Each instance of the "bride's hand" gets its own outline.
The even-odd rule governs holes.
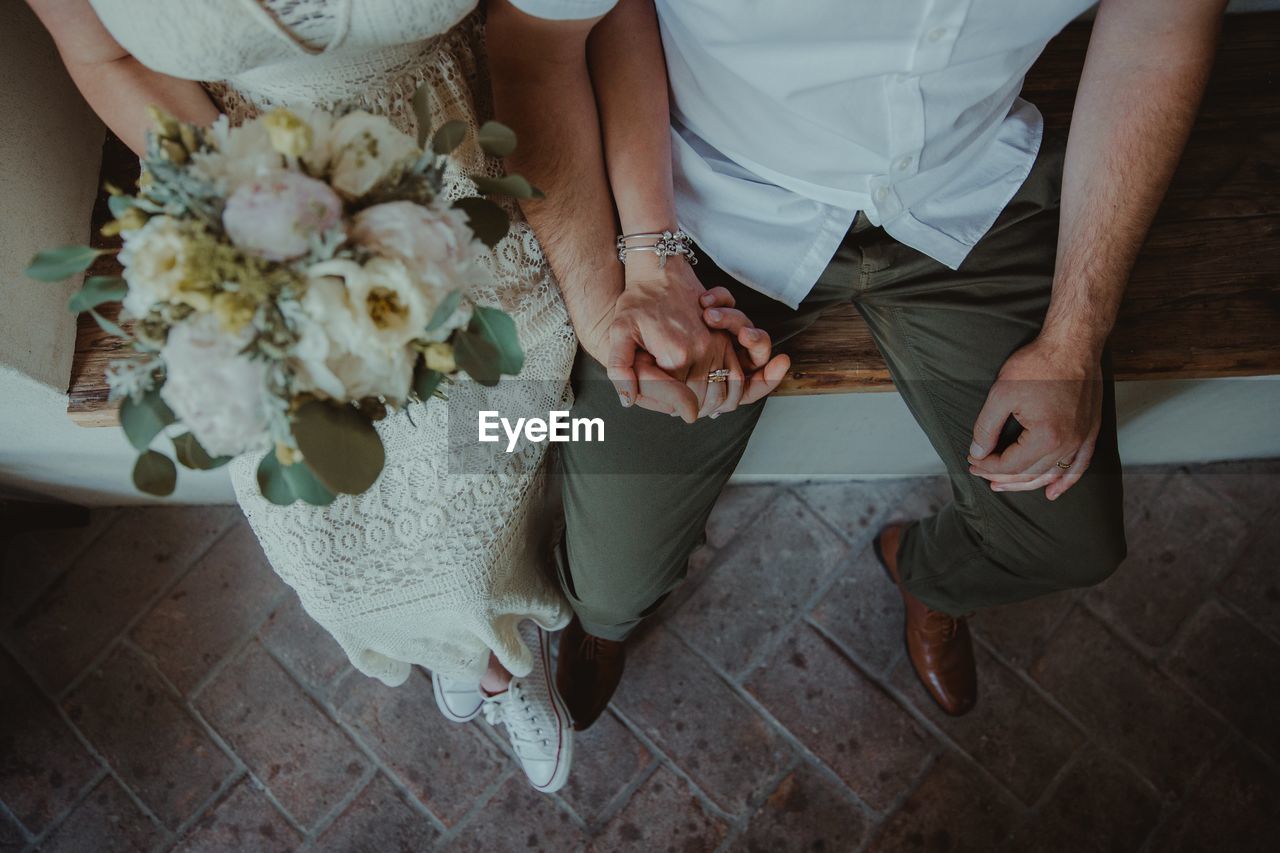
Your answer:
[[[699,416],[714,416],[732,411],[739,406],[750,404],[774,392],[790,368],[790,357],[782,353],[773,357],[771,338],[767,332],[753,325],[745,313],[735,307],[735,299],[726,288],[716,286],[702,295],[703,319],[708,327],[723,333],[738,345],[725,347],[722,368],[729,370],[728,382],[710,383]],[[717,405],[709,406],[707,401],[715,401]],[[715,385],[724,386],[722,390],[715,390]],[[750,371],[744,376],[744,367]]]

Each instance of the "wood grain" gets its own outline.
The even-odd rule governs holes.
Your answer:
[[[1196,378],[1280,374],[1280,12],[1228,16],[1224,21],[1222,42],[1202,109],[1180,166],[1136,266],[1112,340],[1117,378]],[[820,319],[795,345],[792,370],[778,394],[842,393],[893,389],[891,377],[865,325],[852,306],[842,306]],[[1067,130],[1090,31],[1089,23],[1072,24],[1049,45],[1029,75],[1022,94],[1039,107],[1051,132]],[[87,315],[80,320],[69,394],[69,415],[83,426],[102,426],[117,423],[114,406],[108,403],[103,369],[119,352]],[[118,142],[109,139],[104,154],[103,179],[128,187],[136,174],[136,162]],[[94,212],[95,229],[108,218],[103,197]],[[102,258],[94,274],[108,274],[114,258]]]

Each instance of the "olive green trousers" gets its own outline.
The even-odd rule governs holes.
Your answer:
[[[1095,584],[1111,575],[1125,555],[1120,467],[1116,443],[1113,388],[1108,372],[1102,426],[1092,464],[1079,483],[1052,503],[1039,491],[997,493],[967,470],[973,427],[989,389],[1009,355],[1038,336],[1050,299],[1057,235],[1063,147],[1046,142],[1029,177],[957,272],[898,242],[860,216],[814,288],[796,311],[738,283],[703,256],[695,270],[705,287],[726,286],[755,324],[769,331],[781,351],[828,308],[850,300],[865,319],[907,405],[947,467],[954,499],[935,515],[910,521],[898,556],[905,588],[932,607],[956,615],[981,607],[1019,601],[1053,591]],[[622,406],[601,365],[581,352],[574,369],[575,417],[601,418],[605,423],[604,442],[564,444],[561,459],[566,531],[558,555],[561,582],[586,631],[612,640],[624,637],[684,579],[689,554],[703,542],[706,518],[742,454],[766,401],[690,425],[672,416]],[[829,428],[842,441],[857,442],[859,436],[834,421]]]

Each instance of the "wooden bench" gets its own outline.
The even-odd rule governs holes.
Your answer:
[[[1112,341],[1118,378],[1193,378],[1280,374],[1280,12],[1227,16],[1219,54],[1200,115],[1180,167],[1135,268]],[[892,381],[863,321],[849,305],[829,312],[802,336],[793,352],[793,367],[779,394],[839,393],[892,389]],[[1067,129],[1090,31],[1090,23],[1075,23],[1050,44],[1027,78],[1023,94],[1040,108],[1051,131]],[[85,427],[115,424],[116,418],[102,375],[106,362],[120,355],[90,317],[81,317],[69,390],[69,415]],[[109,142],[104,152],[103,180],[127,184],[136,165],[119,144]],[[108,217],[102,198],[94,214],[94,231]],[[104,259],[96,273],[106,273],[113,260]]]

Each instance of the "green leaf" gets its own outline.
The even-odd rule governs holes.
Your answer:
[[[211,457],[191,432],[187,432],[172,439],[178,462],[187,468],[195,470],[210,470],[220,467],[230,461],[230,456]]]
[[[431,139],[431,150],[438,155],[447,155],[456,149],[464,140],[467,132],[467,124],[460,120],[452,120],[439,127]]]
[[[47,282],[57,282],[65,279],[88,268],[103,251],[80,245],[69,245],[42,251],[35,256],[26,271],[26,275],[34,279]]]
[[[281,506],[288,506],[298,500],[284,474],[274,448],[267,452],[260,462],[257,471],[257,480],[260,491],[264,498],[273,504]]]
[[[380,475],[385,461],[385,452],[380,438],[372,423],[353,406],[312,399],[302,406],[294,417],[293,434],[306,463],[327,489],[338,493],[359,494],[367,490]]]
[[[427,333],[439,328],[452,317],[457,310],[464,293],[460,290],[449,292],[434,312],[426,328]]]
[[[480,127],[477,139],[482,149],[489,154],[496,157],[505,157],[511,154],[516,148],[516,135],[510,128],[498,122],[490,120]]]
[[[467,372],[471,378],[483,385],[489,386],[496,385],[502,373],[500,368],[501,354],[495,344],[479,333],[468,330],[462,330],[453,337],[455,359],[459,367]]]
[[[499,355],[498,367],[503,374],[515,376],[523,368],[524,356],[513,319],[506,313],[498,309],[476,305],[469,326],[469,330],[481,334],[497,348]]]
[[[130,397],[125,398],[120,408],[120,422],[128,440],[139,451],[146,451],[153,439],[167,426],[175,421],[173,413],[160,397],[160,389],[158,385],[136,400]]]
[[[328,506],[336,499],[336,495],[322,484],[314,472],[308,466],[305,461],[280,467],[285,480],[289,485],[293,493],[305,503],[316,506]]]
[[[122,329],[119,325],[105,317],[95,310],[89,308],[89,312],[101,329],[112,335],[127,339],[132,337]]]
[[[80,289],[69,299],[68,308],[72,313],[77,314],[94,308],[104,303],[122,300],[127,293],[128,286],[124,279],[117,276],[93,276],[86,279]]]
[[[507,175],[500,178],[491,178],[483,176],[472,176],[473,181],[481,192],[488,194],[508,195],[519,199],[536,198],[545,198],[544,193],[532,185],[523,177],[519,175]]]
[[[412,388],[420,400],[427,401],[433,397],[444,377],[443,373],[426,367],[424,361],[420,359],[415,369]]]
[[[133,470],[133,480],[136,487],[142,492],[157,496],[166,496],[172,494],[176,484],[177,470],[172,460],[162,453],[148,450],[138,457]]]
[[[478,197],[470,197],[456,200],[452,206],[465,213],[468,218],[468,225],[480,241],[490,248],[494,247],[509,232],[510,222],[508,215],[501,207],[490,200]]]

